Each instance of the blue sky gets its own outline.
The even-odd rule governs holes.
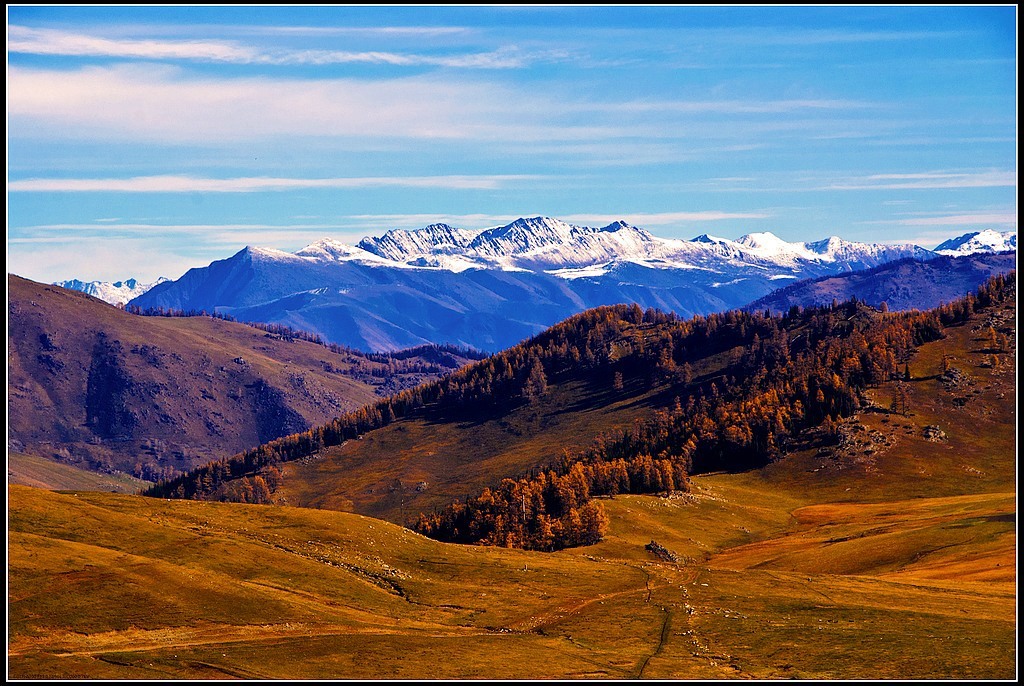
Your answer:
[[[509,8],[487,7],[8,7],[8,271],[36,280],[179,277],[186,269],[229,256],[248,244],[294,250],[325,236],[353,243],[365,235],[441,221],[468,228],[495,226],[520,216],[548,215],[578,224],[603,225],[621,217],[660,236],[686,238],[705,233],[731,238],[763,230],[795,242],[834,235],[870,242],[911,241],[929,248],[949,237],[986,228],[1016,231],[1016,7],[671,7]]]

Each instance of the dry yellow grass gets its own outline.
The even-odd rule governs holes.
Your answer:
[[[966,358],[977,344],[968,326],[922,349],[912,365],[916,404],[908,418],[865,412],[852,422],[894,438],[875,452],[801,453],[758,472],[697,476],[692,493],[683,497],[621,496],[603,501],[612,522],[606,539],[590,547],[547,553],[438,543],[381,520],[327,510],[147,499],[136,496],[9,487],[9,676],[16,678],[502,679],[507,678],[1013,679],[1016,675],[1015,416],[1013,370],[964,365],[979,392],[960,408],[929,371],[944,351]],[[658,558],[643,548],[652,538],[679,557],[678,564]],[[944,442],[925,441],[921,431],[935,423],[947,434]]]

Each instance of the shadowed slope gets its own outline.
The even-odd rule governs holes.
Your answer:
[[[414,365],[417,358],[391,362],[348,351],[339,354],[314,343],[208,317],[139,317],[78,292],[41,284],[9,275],[8,382],[10,445],[16,450],[40,455],[98,472],[122,471],[155,480],[327,420],[375,399],[377,389],[418,383],[466,362],[449,355]]]

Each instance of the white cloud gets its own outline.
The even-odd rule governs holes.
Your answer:
[[[100,57],[154,60],[184,60],[244,64],[285,65],[320,65],[358,63],[383,64],[394,66],[428,66],[494,69],[520,68],[534,59],[510,45],[491,52],[442,55],[370,51],[263,49],[239,44],[233,41],[107,38],[52,29],[39,29],[11,24],[8,28],[8,52],[79,57]]]
[[[898,220],[894,223],[905,226],[989,226],[993,225],[1004,226],[1017,226],[1017,213],[978,213],[912,218]]]
[[[390,26],[368,27],[344,26],[324,26],[320,27],[306,26],[275,26],[247,25],[231,28],[239,33],[270,35],[335,36],[352,35],[414,36],[449,36],[459,34],[465,34],[472,31],[468,27],[450,26]]]
[[[8,116],[11,135],[41,135],[52,138],[99,138],[177,143],[192,142],[207,144],[277,136],[338,137],[390,139],[410,138],[433,139],[485,138],[504,140],[530,138],[591,138],[610,134],[609,128],[548,125],[549,111],[537,97],[532,102],[499,85],[421,76],[377,81],[353,79],[187,78],[175,67],[151,66],[88,67],[68,72],[8,67]]]
[[[949,172],[941,171],[897,174],[880,174],[858,177],[824,186],[817,190],[891,190],[914,189],[949,189],[1003,187],[1014,187],[1017,183],[1016,172],[992,170],[981,172]]]
[[[201,258],[155,247],[152,241],[145,238],[112,240],[95,237],[87,240],[67,241],[56,241],[52,243],[16,244],[7,246],[8,272],[45,283],[72,278],[111,281],[134,277],[144,282],[154,280],[159,277],[177,278],[190,268],[202,262]],[[215,253],[206,258],[206,262],[224,257]]]
[[[7,52],[70,56],[100,56],[124,58],[163,59],[186,59],[231,62],[252,62],[259,56],[256,50],[228,42],[200,40],[151,40],[111,39],[50,29],[38,29],[15,25],[8,25]]]
[[[489,81],[431,75],[372,80],[349,78],[321,79],[193,76],[174,66],[149,64],[91,67],[63,71],[8,67],[8,124],[13,136],[40,136],[53,139],[98,139],[215,145],[264,137],[307,137],[373,140],[377,143],[404,139],[488,141],[522,153],[515,145],[578,142],[583,154],[600,155],[602,159],[631,161],[634,147],[650,155],[661,144],[663,159],[687,153],[685,147],[665,145],[667,141],[686,142],[699,155],[750,150],[765,144],[765,137],[781,131],[801,132],[836,123],[834,115],[824,114],[826,121],[774,117],[781,112],[862,106],[848,101],[789,100],[771,101],[661,101],[649,104],[599,102]],[[753,113],[762,119],[709,129],[701,114],[717,117]],[[708,139],[727,139],[728,145],[716,145]]]
[[[27,179],[10,181],[7,186],[9,192],[78,192],[219,193],[241,193],[326,188],[366,188],[389,187],[432,188],[453,190],[501,188],[511,182],[539,178],[525,175],[486,175],[482,176],[458,175],[418,177],[354,177],[307,179],[299,178],[250,177],[218,179],[178,175],[162,175],[119,179],[115,178],[97,179]]]
[[[598,109],[616,112],[672,112],[698,114],[702,113],[715,114],[775,114],[792,112],[805,109],[818,110],[846,110],[879,107],[878,103],[841,99],[790,99],[768,100],[732,100],[686,101],[633,101],[600,105],[585,105],[586,109]]]

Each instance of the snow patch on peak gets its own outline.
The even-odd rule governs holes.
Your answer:
[[[808,259],[814,260],[818,256],[803,243],[790,243],[769,232],[748,233],[734,243],[741,246],[758,257],[776,260],[782,260],[788,262],[795,258]]]
[[[935,252],[945,255],[965,255],[977,253],[990,253],[1017,250],[1017,237],[1015,232],[999,232],[989,229],[978,232],[971,232],[946,241],[940,244],[935,248]]]
[[[278,249],[255,246],[246,246],[236,256],[248,257],[253,260],[257,261],[284,262],[294,261],[300,259],[298,256]]]
[[[457,228],[441,223],[434,223],[422,228],[413,230],[397,229],[389,230],[381,237],[366,237],[357,245],[361,249],[392,260],[407,261],[434,254],[452,254],[461,252],[468,248],[471,241],[480,234],[482,230],[470,230]]]
[[[705,233],[693,238],[690,242],[694,243],[715,244],[723,244],[732,243],[732,241],[714,236]]]
[[[617,220],[599,230],[602,232],[613,233],[622,230],[628,230],[635,231],[647,234],[647,232],[622,220]]]
[[[325,238],[308,245],[294,255],[324,261],[339,261],[360,260],[374,262],[391,262],[383,258],[358,247],[352,246],[330,238]]]
[[[533,217],[531,218],[520,218],[506,225],[484,231],[475,239],[473,247],[484,244],[501,241],[513,242],[532,247],[553,242],[565,242],[581,229],[563,221],[546,217]]]
[[[756,232],[747,234],[736,240],[737,243],[753,248],[762,249],[772,249],[777,250],[791,248],[793,244],[787,242],[770,232]]]

